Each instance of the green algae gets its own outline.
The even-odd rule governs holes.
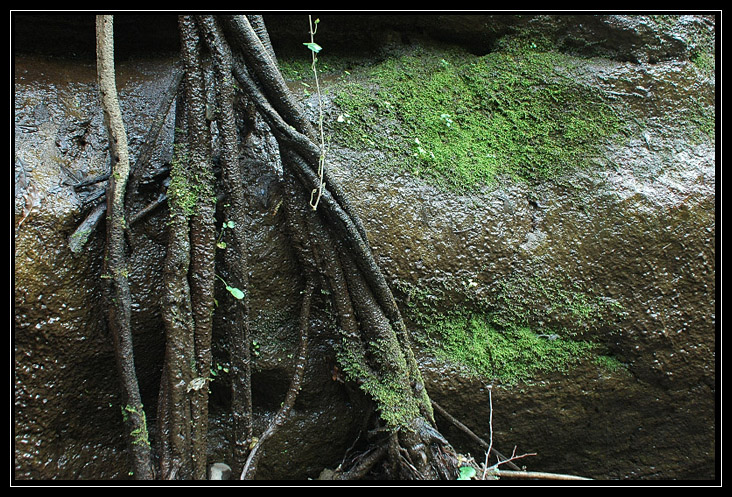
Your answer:
[[[537,181],[554,177],[574,168],[592,166],[599,161],[601,145],[622,135],[624,124],[617,111],[606,100],[600,91],[585,84],[573,73],[578,59],[551,52],[511,50],[491,53],[480,57],[453,51],[421,51],[386,60],[336,89],[334,101],[346,118],[343,125],[330,127],[335,141],[355,149],[377,149],[384,152],[386,167],[400,169],[452,190],[470,190],[493,181],[500,174],[520,180]]]

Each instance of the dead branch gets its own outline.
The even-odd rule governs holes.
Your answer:
[[[530,479],[553,480],[593,480],[590,478],[583,477],[572,475],[530,471],[518,471],[495,469],[493,469],[492,474],[501,478]]]
[[[473,432],[465,425],[451,415],[443,408],[432,399],[432,405],[438,413],[444,417],[455,426],[462,431],[483,449],[488,451],[495,456],[501,461],[516,470],[520,470],[522,469],[507,459],[509,459]]]

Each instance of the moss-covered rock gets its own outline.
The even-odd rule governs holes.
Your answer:
[[[602,146],[608,141],[621,139],[628,128],[606,94],[578,79],[579,60],[552,52],[531,50],[522,52],[508,51],[491,53],[481,57],[463,53],[419,50],[414,53],[385,61],[362,74],[353,73],[354,82],[340,86],[335,93],[335,103],[342,112],[344,125],[331,127],[335,142],[353,148],[377,149],[387,153],[387,161],[380,166],[398,168],[456,191],[466,191],[494,181],[498,175],[533,181],[555,177],[571,168],[590,167],[602,159]]]

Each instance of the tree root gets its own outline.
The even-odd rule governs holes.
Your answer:
[[[152,479],[154,474],[145,415],[135,369],[131,328],[131,294],[127,271],[127,257],[124,234],[125,192],[130,169],[126,134],[117,95],[114,64],[113,16],[99,15],[96,19],[97,61],[99,86],[105,123],[109,134],[111,165],[111,174],[106,193],[107,207],[107,232],[105,252],[105,271],[110,284],[109,323],[115,346],[115,352],[126,399],[123,411],[128,421],[130,451],[132,455],[135,478]]]
[[[410,344],[407,330],[393,295],[372,254],[364,226],[346,196],[327,169],[323,173],[324,185],[317,210],[309,209],[309,193],[322,185],[319,170],[321,152],[314,129],[282,78],[263,23],[260,16],[180,16],[179,25],[184,72],[176,112],[174,156],[166,198],[170,209],[168,253],[165,260],[162,314],[166,329],[166,348],[158,401],[159,476],[163,478],[205,478],[208,419],[208,391],[206,384],[211,361],[215,237],[214,214],[216,199],[200,46],[205,42],[212,56],[218,112],[213,117],[220,133],[222,174],[227,206],[222,213],[236,227],[227,231],[227,278],[240,289],[248,290],[247,243],[244,233],[245,203],[240,181],[239,138],[235,116],[234,79],[268,125],[279,145],[286,221],[294,250],[301,265],[304,288],[299,320],[301,341],[289,389],[281,408],[253,447],[250,361],[247,299],[226,304],[236,313],[229,336],[232,371],[232,406],[235,426],[232,444],[236,460],[234,466],[243,479],[254,479],[262,446],[284,424],[301,388],[307,360],[308,333],[313,293],[318,287],[329,293],[341,339],[336,354],[350,385],[356,385],[370,400],[369,407],[379,414],[374,438],[367,441],[370,448],[333,475],[342,479],[367,478],[376,475],[393,479],[453,479],[457,477],[458,455],[436,428],[433,409]],[[149,136],[156,136],[178,85],[174,77],[170,91],[165,94]],[[112,194],[117,179],[112,174],[107,195],[108,220],[120,212]],[[125,238],[113,238],[108,235],[108,250],[118,250]],[[195,206],[188,205],[182,186],[195,191]],[[141,167],[134,168],[134,190],[140,182]],[[138,463],[140,476],[153,476]],[[131,350],[117,355],[131,359]],[[137,162],[146,161],[144,153]]]

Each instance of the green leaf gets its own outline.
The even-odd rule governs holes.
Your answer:
[[[459,472],[460,474],[457,480],[468,480],[475,476],[476,475],[476,471],[473,467],[467,466],[463,466],[459,468]]]
[[[322,47],[317,44],[318,43],[310,42],[309,42],[302,43],[309,48],[312,51],[317,54],[318,53],[322,50]]]
[[[235,227],[235,222],[231,220],[229,220],[226,224],[225,222],[225,226],[232,229]]]
[[[226,242],[221,241],[216,243],[216,246],[221,249],[225,249],[227,246]]]
[[[240,300],[244,298],[244,294],[240,289],[226,285],[226,290],[230,292],[234,297]]]

